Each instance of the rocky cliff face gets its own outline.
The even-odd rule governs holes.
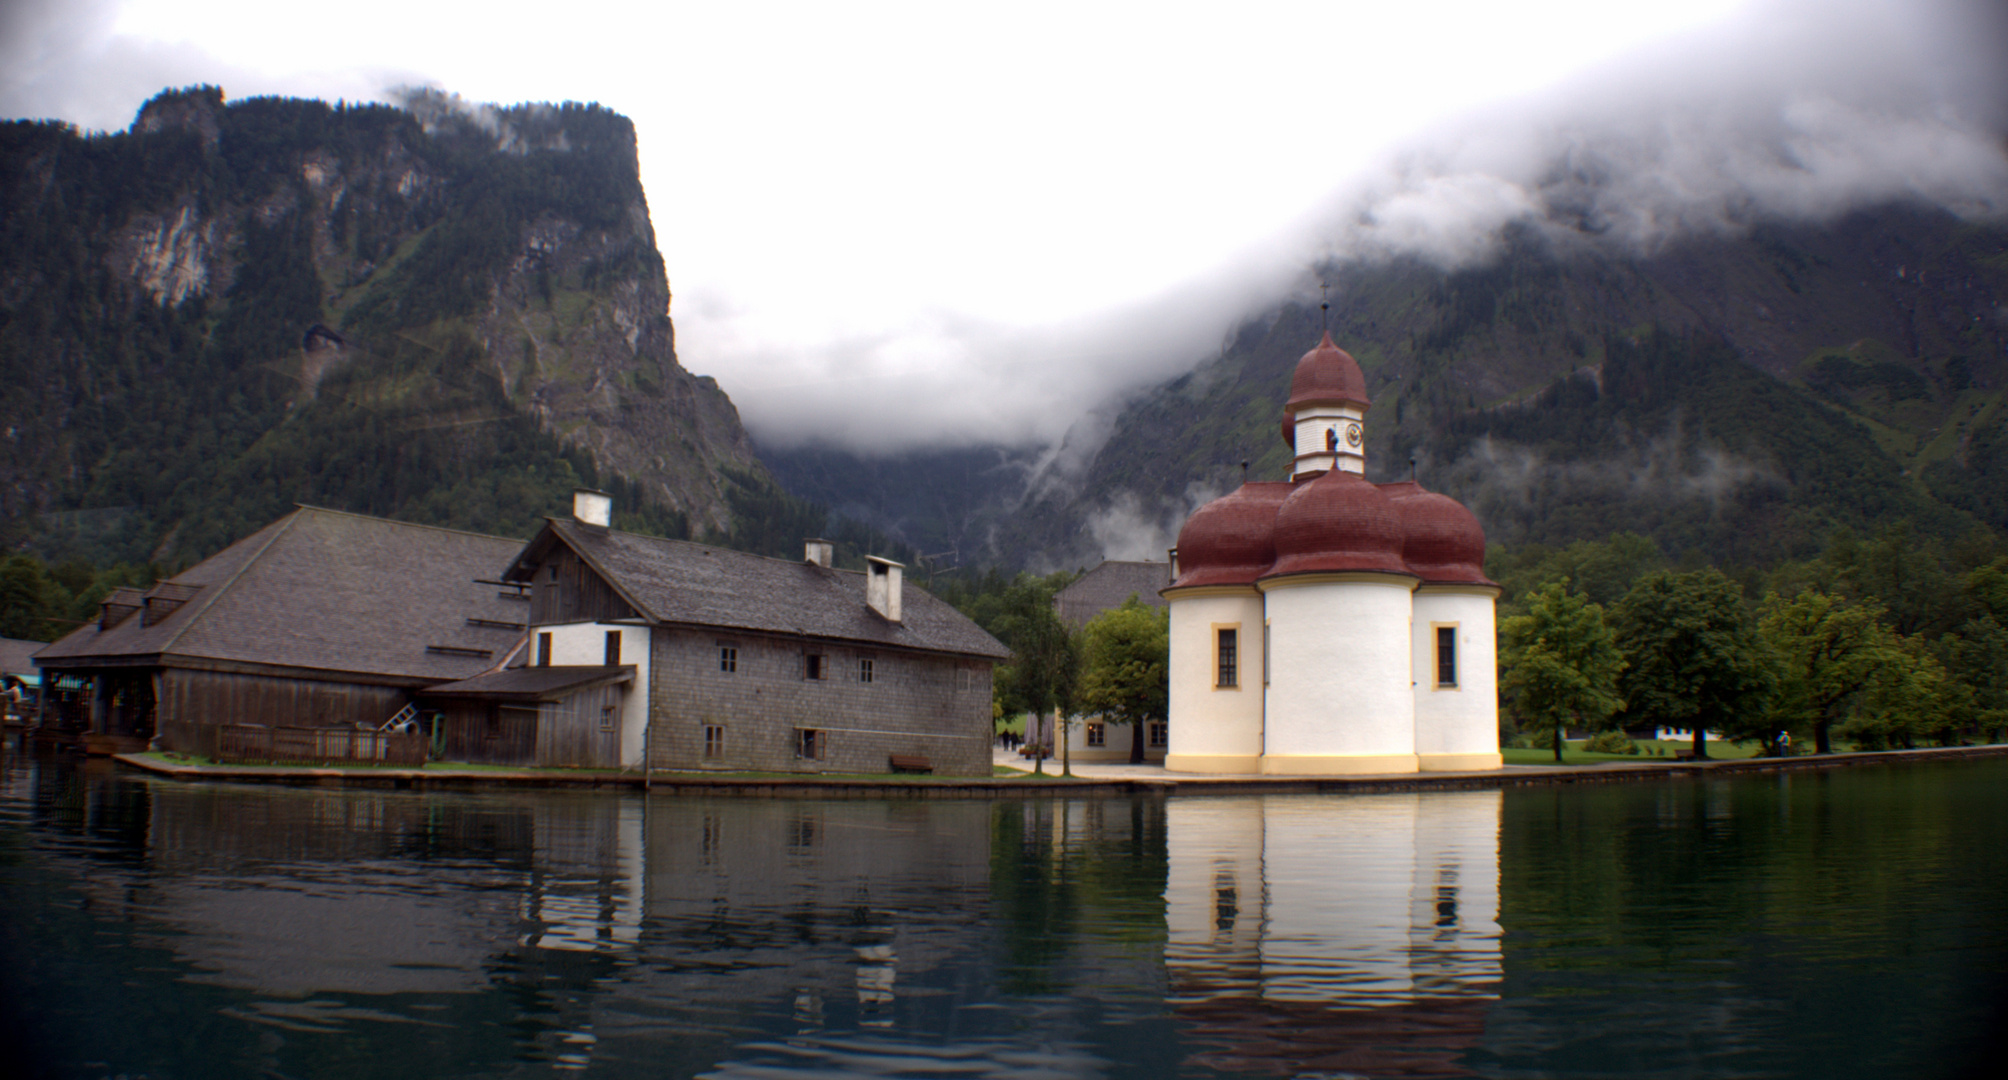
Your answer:
[[[157,96],[123,134],[84,136],[60,124],[0,124],[0,375],[0,420],[10,435],[0,447],[0,518],[17,543],[99,557],[194,557],[297,500],[491,530],[520,531],[564,506],[562,489],[577,482],[619,487],[623,505],[663,531],[729,532],[733,523],[726,473],[763,478],[731,403],[715,383],[677,364],[666,279],[639,182],[632,124],[597,106],[473,108],[430,94],[396,108],[259,98],[226,104],[220,89],[199,88]]]

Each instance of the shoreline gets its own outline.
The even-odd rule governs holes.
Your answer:
[[[651,794],[682,795],[956,798],[1014,798],[1071,795],[1147,794],[1189,796],[1264,794],[1327,794],[1486,789],[1586,783],[1615,783],[1825,770],[1863,765],[2008,756],[2008,743],[1992,745],[1696,762],[1610,763],[1571,766],[1509,765],[1497,770],[1332,777],[1170,774],[1160,766],[1094,766],[1095,775],[984,777],[743,776],[683,773],[571,772],[565,770],[472,768],[399,769],[367,767],[196,765],[170,762],[146,753],[114,755],[112,761],[152,775],[186,781],[432,790],[529,787],[644,790]]]

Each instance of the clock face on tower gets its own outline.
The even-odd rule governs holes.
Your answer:
[[[1345,430],[1345,438],[1349,447],[1356,448],[1360,446],[1362,438],[1362,431],[1359,423],[1348,423]]]

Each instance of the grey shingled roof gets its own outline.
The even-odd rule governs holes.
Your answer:
[[[1160,562],[1105,561],[1054,595],[1055,613],[1071,627],[1078,629],[1102,612],[1121,605],[1132,595],[1148,607],[1164,607],[1168,602],[1158,593],[1170,584],[1169,564]]]
[[[424,697],[443,696],[488,699],[519,699],[556,700],[571,691],[609,683],[632,681],[635,670],[633,666],[570,666],[558,665],[514,668],[429,688],[424,693]]]
[[[47,643],[41,642],[7,638],[0,638],[0,673],[22,675],[33,675],[36,670],[31,658],[37,651],[47,647]]]
[[[429,682],[468,678],[490,667],[518,642],[521,631],[469,625],[470,618],[518,624],[527,620],[529,604],[501,599],[497,585],[476,585],[519,550],[522,542],[303,506],[294,512],[147,592],[159,617],[144,608],[105,630],[95,620],[38,653],[35,660],[43,668],[86,667],[98,662],[221,662],[280,666]],[[429,645],[492,654],[492,658],[428,651]]]
[[[810,563],[748,554],[691,542],[662,539],[553,519],[509,569],[508,580],[529,580],[529,572],[554,542],[569,545],[652,622],[817,637],[914,650],[949,653],[1004,660],[1010,651],[965,616],[907,579],[902,582],[902,623],[892,624],[865,604],[865,573],[821,567]]]

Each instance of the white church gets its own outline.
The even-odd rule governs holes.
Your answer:
[[[1296,452],[1289,482],[1251,482],[1197,510],[1185,523],[1173,553],[1173,582],[1162,592],[1170,606],[1169,737],[1164,766],[1173,772],[1304,775],[1385,774],[1498,768],[1495,603],[1501,589],[1483,575],[1484,532],[1467,507],[1409,481],[1377,485],[1366,480],[1362,425],[1369,403],[1360,366],[1327,335],[1298,362],[1281,430]]]

